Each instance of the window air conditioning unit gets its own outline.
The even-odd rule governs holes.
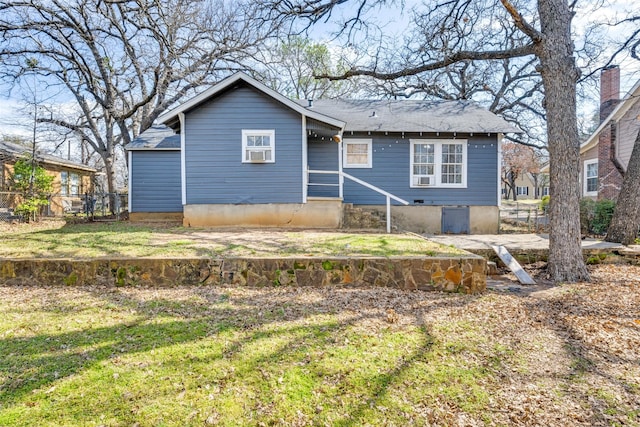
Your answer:
[[[420,176],[419,178],[418,176],[418,181],[417,185],[420,186],[430,186],[435,184],[435,177],[433,176]]]
[[[249,160],[252,162],[264,162],[267,160],[266,157],[266,151],[260,150],[252,150],[248,152],[249,154]]]

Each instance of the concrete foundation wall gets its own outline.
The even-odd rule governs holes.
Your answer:
[[[183,215],[180,211],[179,213],[173,212],[129,212],[129,220],[133,222],[165,222],[169,221],[174,222],[183,222]]]
[[[391,206],[391,212],[392,218],[391,225],[401,230],[405,230],[421,234],[440,234],[442,231],[442,206],[421,206],[412,205],[408,206]],[[496,206],[470,206],[469,218],[471,234],[497,234],[499,229],[499,208]],[[375,211],[386,215],[386,206],[374,205],[364,206],[360,205],[358,207]]]
[[[342,216],[342,203],[338,200],[310,200],[305,204],[228,204],[188,205],[184,206],[184,214],[183,225],[198,227],[282,227],[307,228],[340,228]]]
[[[471,234],[499,234],[499,207],[495,206],[470,206],[470,228]]]

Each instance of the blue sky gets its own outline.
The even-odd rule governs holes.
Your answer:
[[[16,134],[29,135],[31,119],[24,112],[24,104],[20,101],[23,96],[19,88],[14,88],[10,94],[8,86],[0,86],[0,90],[5,93],[0,96],[0,134]],[[387,35],[401,37],[409,25],[409,10],[413,6],[421,2],[416,0],[406,0],[398,3],[404,3],[404,10],[400,10],[397,6],[387,7],[375,7],[368,11],[366,18],[375,22]],[[606,0],[605,6],[594,11],[587,8],[580,9],[574,21],[578,30],[585,27],[594,19],[614,18],[615,14],[630,8],[637,7],[634,0]],[[354,10],[351,4],[341,5],[334,10],[330,22],[318,24],[309,31],[309,36],[331,44],[337,43],[332,40],[331,34],[336,28],[335,23],[345,17],[353,17]],[[627,92],[640,77],[640,61],[630,60],[625,60],[621,65],[622,83],[622,96]],[[64,98],[57,97],[56,101],[61,104],[65,102]],[[26,122],[26,128],[19,125]],[[595,88],[592,95],[597,96]]]

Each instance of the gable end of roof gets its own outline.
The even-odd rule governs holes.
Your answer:
[[[239,81],[243,81],[263,93],[302,115],[338,128],[344,128],[346,122],[315,111],[309,110],[261,83],[246,74],[242,72],[237,72],[196,96],[158,117],[158,121],[166,125],[176,124],[180,113],[184,113],[192,109],[205,102],[216,95],[230,88]]]

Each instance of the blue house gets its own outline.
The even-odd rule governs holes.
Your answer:
[[[316,228],[339,228],[351,206],[380,213],[399,228],[418,232],[493,233],[498,231],[500,192],[500,142],[504,133],[520,131],[504,120],[470,102],[456,101],[374,100],[340,100],[292,101],[243,73],[237,73],[159,117],[159,124],[146,131],[127,146],[130,175],[130,220],[181,219],[185,226],[258,226]]]

